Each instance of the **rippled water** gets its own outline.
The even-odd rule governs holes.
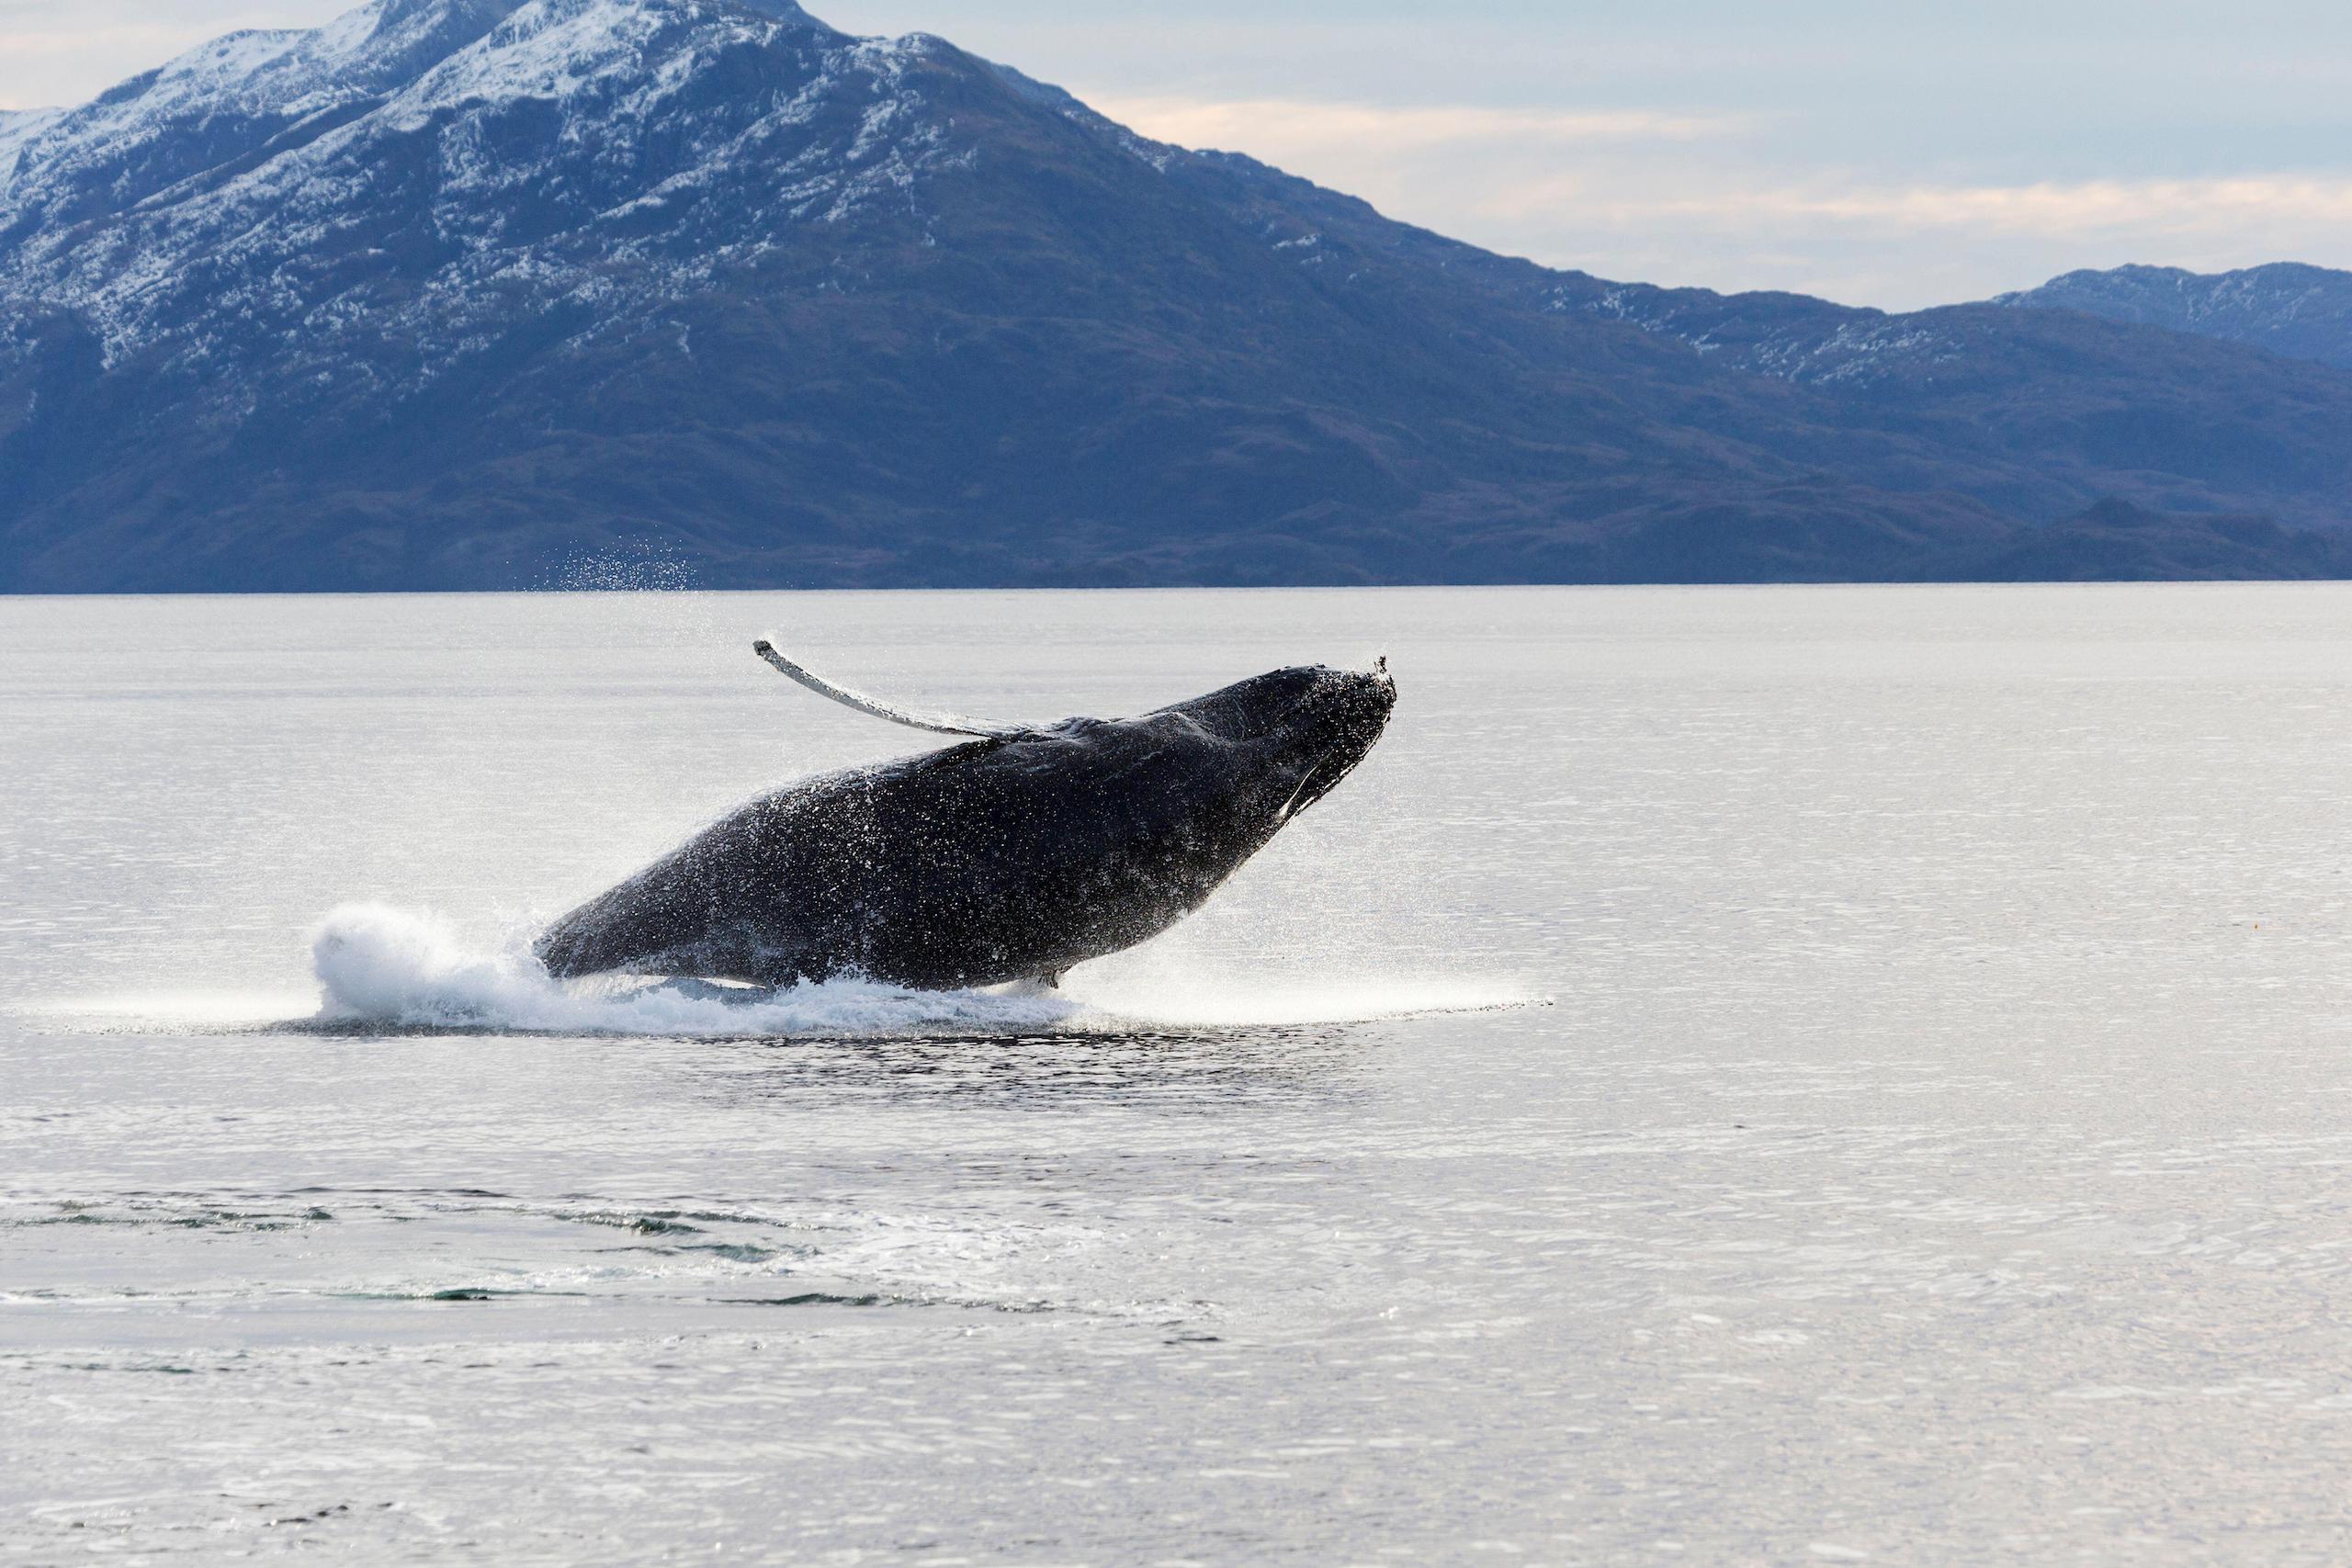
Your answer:
[[[0,602],[0,1561],[339,1552],[345,1561],[1130,1563],[1430,1561],[2336,1563],[2352,1538],[2352,1029],[2343,791],[2352,760],[2352,589],[2204,587]],[[1191,924],[1048,995],[930,997],[846,984],[742,1004],[683,990],[550,987],[516,956],[534,925],[777,780],[922,744],[773,677],[747,649],[763,633],[859,685],[989,717],[1134,711],[1285,661],[1392,660],[1403,696],[1389,739]]]

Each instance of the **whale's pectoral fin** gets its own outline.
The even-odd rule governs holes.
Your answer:
[[[753,644],[754,651],[775,669],[812,692],[855,710],[897,724],[929,732],[989,739],[1009,739],[1026,732],[1023,727],[989,724],[949,715],[911,713],[894,708],[874,699],[833,684],[780,653],[770,641],[762,638]]]
[[[1069,972],[1065,969],[1029,976],[1013,981],[1005,987],[1004,995],[1023,998],[1043,998],[1059,991],[1063,976]]]

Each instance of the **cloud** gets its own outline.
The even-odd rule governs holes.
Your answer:
[[[1821,177],[1786,187],[1608,192],[1589,176],[1538,179],[1491,190],[1477,208],[1494,218],[1524,219],[1570,208],[1584,220],[1630,227],[1657,221],[1713,220],[1739,225],[1849,226],[1893,233],[1927,233],[1944,229],[2071,239],[2113,234],[2199,235],[2243,231],[2252,225],[2352,223],[2352,175],[2260,174],[2237,176],[1988,185],[1847,186]]]
[[[1646,168],[1593,167],[1558,177],[1492,181],[1471,192],[1414,191],[1420,221],[1553,265],[1580,266],[1608,276],[1702,285],[1718,288],[1778,288],[1898,309],[1985,297],[2074,269],[2140,262],[2213,272],[2285,259],[2343,266],[2352,260],[2352,172],[2261,173],[2215,177],[1966,184],[1870,183],[1826,174],[1781,184],[1743,185],[1740,171],[1689,164]]]
[[[157,63],[203,40],[208,30],[177,27],[122,26],[68,29],[23,29],[0,28],[0,110],[60,106],[79,103],[146,65]]]
[[[1709,220],[1736,227],[1840,229],[1924,234],[1944,230],[2074,239],[2110,234],[2212,234],[2271,222],[2352,223],[2352,173],[2256,173],[2231,176],[1962,184],[1895,184],[1830,172],[1804,174],[1726,161],[1724,141],[1739,141],[1756,124],[1747,118],[1644,109],[1561,112],[1462,105],[1396,107],[1297,99],[1108,96],[1096,101],[1099,110],[1157,141],[1242,151],[1310,177],[1331,177],[1351,191],[1395,182],[1398,172],[1380,162],[1430,152],[1446,175],[1442,187],[1412,178],[1414,208],[1430,199],[1479,217],[1519,221],[1555,213],[1595,227],[1680,226]]]
[[[1489,248],[1604,276],[1734,288],[1777,287],[1898,308],[1987,296],[2079,266],[2151,260],[2210,270],[2287,258],[2345,265],[2352,257],[2352,171],[2260,169],[2205,176],[1906,180],[1901,153],[1875,168],[1852,166],[1853,144],[1838,145],[1794,112],[1746,117],[1642,108],[1569,113],[1455,105],[1401,107],[1284,97],[1102,96],[1102,110],[1161,141],[1238,150],[1372,202],[1384,212]]]
[[[0,0],[0,110],[78,104],[127,78],[224,33],[249,28],[314,25],[358,0],[174,0],[169,6],[150,0],[47,0],[20,4]]]
[[[1541,146],[1585,145],[1640,141],[1688,142],[1732,134],[1744,123],[1736,118],[1638,109],[1564,112],[1462,105],[1408,107],[1266,98],[1226,100],[1172,96],[1112,97],[1094,101],[1097,110],[1150,138],[1188,147],[1244,151],[1271,162],[1326,149],[1390,154],[1496,141]]]

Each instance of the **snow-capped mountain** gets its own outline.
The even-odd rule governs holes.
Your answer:
[[[71,111],[41,111],[0,127],[0,233],[14,235],[122,210],[307,125],[314,136],[343,112],[373,102],[485,32],[511,7],[482,0],[416,5],[413,0],[380,0],[322,29],[240,33],[222,38]]]
[[[2352,369],[2352,272],[2284,262],[2218,274],[2199,274],[2177,268],[2138,265],[2067,273],[2037,288],[2001,296],[1995,302],[2017,307],[2075,310],[2109,320],[2149,325],[2252,344],[2279,354]]]
[[[650,548],[729,583],[1660,579],[1974,575],[2011,560],[2097,559],[2099,569],[2326,570],[2335,547],[2316,536],[2235,527],[2155,547],[2169,513],[2268,514],[2297,529],[2340,525],[2352,481],[2352,376],[2187,335],[1993,305],[1894,317],[1794,298],[1659,290],[1542,269],[1442,239],[1244,158],[1149,142],[1057,90],[928,37],[857,39],[774,0],[379,0],[321,29],[234,35],[73,109],[0,118],[0,589],[503,586],[545,581],[580,555]],[[2082,552],[2018,552],[2018,537],[2110,497]]]
[[[924,40],[878,44],[831,33],[785,0],[379,0],[326,28],[225,38],[26,136],[0,196],[0,303],[25,316],[62,304],[96,332],[102,366],[196,378],[224,406],[251,403],[250,371],[373,394],[413,394],[527,321],[587,305],[583,332],[630,331],[654,303],[703,288],[717,270],[756,260],[779,227],[839,221],[867,202],[906,197],[944,139],[905,78]]]

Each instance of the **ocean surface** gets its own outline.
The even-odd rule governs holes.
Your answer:
[[[1515,1562],[2341,1564],[2352,1551],[2352,587],[2198,586],[0,601],[0,1561],[1177,1564]],[[1283,662],[1391,660],[1402,698],[1384,745],[1185,927],[1044,995],[923,996],[846,982],[741,1003],[630,986],[553,987],[522,955],[533,928],[752,794],[802,773],[921,750],[926,739],[817,700],[752,657],[763,634],[832,677],[902,701],[1012,720],[1142,710]]]

